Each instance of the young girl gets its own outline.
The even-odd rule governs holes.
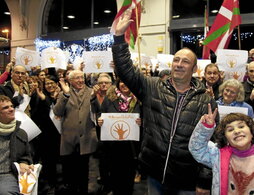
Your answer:
[[[208,105],[208,114],[203,115],[200,121],[197,125],[191,137],[189,144],[189,149],[193,156],[197,161],[210,167],[213,171],[212,195],[249,195],[254,194],[254,147],[253,145],[254,141],[253,137],[254,133],[254,123],[252,118],[240,113],[230,113],[223,118],[215,131],[215,140],[217,144],[211,143],[210,139],[213,134],[215,126],[215,118],[217,114],[217,108],[213,113],[211,109],[211,105]]]

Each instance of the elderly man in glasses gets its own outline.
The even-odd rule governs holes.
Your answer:
[[[69,194],[88,194],[88,181],[89,159],[90,155],[96,150],[97,140],[96,135],[95,126],[90,117],[90,102],[92,89],[88,88],[85,84],[84,79],[84,73],[79,70],[72,70],[69,75],[69,80],[70,86],[65,82],[63,78],[60,79],[60,83],[63,91],[59,94],[56,105],[54,106],[53,110],[56,116],[62,117],[62,127],[60,153],[62,157],[63,167],[63,173],[66,190]]]
[[[24,66],[20,65],[15,65],[11,73],[11,80],[6,82],[4,85],[0,85],[0,93],[1,95],[5,95],[9,97],[11,99],[14,106],[15,107],[19,106],[22,102],[23,98],[23,94],[29,94],[29,87],[26,81],[26,69]],[[29,109],[30,111],[30,107],[28,106],[25,111],[25,113],[29,116],[30,116]],[[15,92],[18,92],[18,96],[13,97]]]

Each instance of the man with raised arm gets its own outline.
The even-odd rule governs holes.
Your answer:
[[[205,89],[199,80],[191,76],[197,69],[197,58],[194,52],[187,48],[183,48],[175,53],[172,64],[171,76],[165,80],[144,76],[138,69],[134,67],[130,58],[130,52],[128,48],[128,44],[124,42],[124,34],[131,21],[131,11],[128,10],[119,21],[116,28],[112,50],[116,73],[142,103],[143,109],[144,132],[143,141],[139,158],[142,168],[148,174],[148,194],[151,195],[202,195],[207,195],[210,193],[211,177],[211,171],[195,161],[189,151],[188,146],[189,140],[192,133],[201,116],[207,112],[207,106],[209,102],[214,110],[217,104],[209,95],[205,93]]]

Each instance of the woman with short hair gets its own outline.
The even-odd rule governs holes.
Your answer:
[[[241,82],[235,79],[230,79],[225,81],[220,85],[219,90],[219,92],[220,98],[216,101],[218,105],[230,106],[239,107],[244,107],[248,109],[248,115],[253,118],[254,118],[253,110],[251,106],[248,103],[244,102],[245,94],[244,88]]]

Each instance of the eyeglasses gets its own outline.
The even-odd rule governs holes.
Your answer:
[[[27,72],[22,72],[16,71],[14,72],[17,76],[18,75],[24,76],[26,73]]]
[[[98,84],[111,84],[111,82],[98,82]]]

